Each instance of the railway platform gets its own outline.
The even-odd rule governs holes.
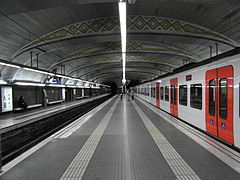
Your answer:
[[[39,142],[60,129],[70,123],[90,110],[105,101],[111,97],[111,94],[98,95],[100,96],[91,97],[72,102],[65,102],[61,104],[49,106],[50,107],[41,108],[30,110],[26,112],[12,113],[1,115],[0,120],[1,142],[1,156],[2,164],[4,165],[16,157],[35,145]]]
[[[41,142],[14,160],[3,166],[0,180],[58,180],[76,180],[85,179],[92,180],[96,179],[109,180],[134,180],[191,179],[215,180],[228,179],[240,179],[240,153],[226,146],[220,142],[176,119],[164,112],[138,98],[134,100],[128,100],[126,96],[121,100],[120,96],[114,96],[78,119]]]
[[[38,108],[31,110],[26,111],[28,112],[19,112],[15,113],[3,114],[0,117],[1,118],[0,123],[0,128],[2,133],[4,133],[26,125],[40,120],[51,115],[60,113],[67,110],[71,109],[75,107],[80,106],[88,102],[93,101],[98,99],[109,95],[110,94],[105,94],[99,96],[83,99],[71,102],[62,102],[61,104],[57,104],[42,108]]]

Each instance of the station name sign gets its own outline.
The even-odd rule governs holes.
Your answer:
[[[186,77],[186,81],[191,81],[192,79],[192,75],[187,75]]]

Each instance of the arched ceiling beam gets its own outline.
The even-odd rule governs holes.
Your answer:
[[[48,69],[50,71],[58,66],[60,66],[62,64],[73,61],[79,61],[87,59],[95,58],[96,60],[96,57],[102,58],[112,56],[116,56],[120,57],[121,53],[121,51],[117,52],[102,53],[97,55],[93,55],[77,58],[69,60],[61,61],[62,62],[57,62],[51,65]],[[163,58],[162,59],[162,54],[157,53],[155,54],[147,52],[128,52],[127,55],[127,59],[129,55],[130,56],[143,57],[140,59],[144,59],[147,60],[147,58],[153,59],[157,60],[158,59],[163,61],[166,65],[169,64],[169,66],[173,66],[172,65],[169,61],[165,60],[165,62]],[[184,59],[184,58],[179,58],[175,57],[176,60],[182,62]],[[185,59],[186,60],[189,62],[197,62],[196,60],[190,59]],[[172,56],[173,58],[174,56],[174,55]],[[171,58],[171,56],[169,57]]]
[[[140,53],[161,54],[167,54],[177,56],[181,56],[187,58],[191,59],[189,60],[195,62],[199,60],[199,58],[192,54],[180,49],[170,46],[162,44],[143,41],[131,41],[127,42],[127,53]],[[103,43],[99,43],[93,46],[78,50],[64,57],[64,58],[57,61],[48,69],[51,69],[60,64],[76,59],[84,58],[102,55],[116,53],[121,53],[121,42],[105,42]]]
[[[138,69],[138,70],[131,68],[126,68],[126,77],[128,73],[128,72],[135,73],[140,73],[150,75],[150,74],[153,75],[158,76],[161,74],[152,71],[148,71],[144,69]],[[113,74],[117,72],[122,72],[122,68],[117,68],[119,69],[110,70],[107,72],[93,73],[88,76],[88,79],[93,79],[91,78],[96,77],[106,74]]]
[[[115,69],[119,69],[119,66],[112,66],[108,67],[108,66],[104,68],[103,67],[99,68],[96,68],[92,70],[92,69],[86,72],[84,72],[80,74],[79,74],[78,78],[82,79],[84,76],[88,76],[89,74],[101,72],[108,72],[110,68],[111,70]],[[130,65],[126,67],[130,69],[140,70],[138,69],[143,70],[143,69],[146,70],[152,70],[152,71],[157,73],[161,71],[162,72],[166,72],[165,70],[161,69],[160,69],[157,67],[151,67],[147,66],[149,67],[143,66],[145,67],[130,66]]]
[[[43,9],[46,9],[60,7],[66,7],[75,5],[79,5],[97,3],[103,3],[116,2],[116,0],[71,0],[67,1],[59,0],[50,0],[52,1],[46,0],[41,0],[41,2],[39,3],[35,3],[37,2],[29,0],[23,1],[16,0],[12,0],[10,1],[6,1],[0,2],[1,9],[4,9],[4,13],[7,14],[13,14],[32,11]],[[13,5],[14,3],[14,7]]]
[[[100,63],[102,64],[97,64],[89,66],[87,66],[87,68],[78,67],[71,71],[72,72],[67,73],[67,75],[71,76],[77,73],[78,72],[85,72],[85,71],[94,69],[96,67],[102,67],[102,69],[107,68],[107,67],[111,68],[111,64],[110,67],[108,63]],[[165,73],[169,73],[172,72],[173,69],[170,69],[165,67],[160,64],[161,65],[154,63],[150,63],[151,64],[154,66],[146,66],[149,67],[154,68]],[[146,63],[139,62],[137,63],[129,63],[128,62],[127,67],[147,67],[144,65],[148,64],[150,64],[146,62]],[[116,63],[112,64],[115,65],[119,67],[122,67],[122,64],[120,63]],[[142,65],[144,66],[141,66]]]
[[[4,1],[4,3],[0,3],[1,7],[1,9],[4,9],[4,13],[9,14],[13,14],[31,11],[43,9],[47,9],[51,8],[62,7],[67,6],[65,7],[76,5],[90,4],[97,3],[105,3],[116,2],[116,0],[73,0],[69,1],[55,0],[51,0],[51,4],[48,0],[41,0],[41,3],[37,3],[34,1],[29,0],[27,1],[12,0],[10,1]],[[233,5],[240,5],[240,4],[239,0],[171,0],[172,3],[186,2],[189,3],[209,4],[216,4],[223,3]],[[165,2],[169,2],[169,0],[157,0],[162,3]],[[138,3],[139,0],[137,0]]]
[[[97,58],[94,59],[90,61],[83,64],[78,65],[78,67],[77,67],[68,73],[68,75],[69,75],[76,71],[89,67],[97,66],[107,64],[117,63],[121,63],[122,56],[114,56],[113,57]],[[171,69],[177,68],[178,66],[172,63],[167,61],[168,60],[157,58],[151,57],[133,56],[127,56],[127,64],[130,63],[147,63],[152,64],[165,65],[171,67]],[[166,71],[170,71],[172,70],[167,70],[166,68]]]
[[[211,30],[198,25],[174,19],[160,17],[150,16],[132,16],[127,16],[127,30],[128,34],[142,34],[140,33],[149,34],[158,34],[175,35],[187,37],[193,37],[207,39],[224,43],[234,47],[239,45],[238,43],[231,39],[219,33],[215,32]],[[74,38],[94,36],[102,36],[116,34],[120,34],[119,21],[119,17],[108,17],[88,20],[73,24],[67,26],[56,30],[40,37],[33,41],[27,44],[16,52],[11,59],[14,59],[15,57],[28,50],[51,43],[70,39]]]
[[[148,79],[147,80],[155,78],[155,76],[154,75],[136,72],[135,71],[133,75],[130,71],[127,75],[126,73],[126,77],[129,81],[129,79],[136,79],[137,77],[142,78],[139,80],[144,80]],[[119,78],[120,83],[121,82],[122,74],[122,72],[118,72],[116,76],[116,73],[112,74],[99,75],[98,77],[94,77],[91,79],[89,80],[94,81],[99,80],[107,78],[111,78],[113,81],[113,78],[115,82],[117,81],[116,78]]]
[[[111,81],[119,82],[117,81],[121,82],[121,75],[120,73],[117,75],[108,74],[106,75],[100,76],[99,78],[95,78],[91,79],[92,82],[97,81],[104,81],[104,79],[111,79]],[[156,77],[154,76],[143,74],[136,73],[133,75],[134,74],[130,75],[128,74],[127,78],[126,76],[127,80],[138,80],[140,79],[141,81],[153,79]]]
[[[221,4],[223,3],[233,5],[240,5],[240,2],[237,0],[171,0],[172,3],[177,2],[193,3],[206,4]],[[169,0],[160,0],[160,2],[169,2]]]
[[[137,56],[127,55],[127,63],[132,62],[144,62],[160,64],[167,66],[171,68],[176,68],[179,66],[177,65],[171,61],[168,60],[160,57],[146,56],[148,55],[142,56]],[[121,62],[122,58],[119,53],[119,56],[116,55],[118,55],[117,53],[114,57],[113,55],[115,54],[108,54],[108,56],[96,58],[89,59],[88,58],[86,62],[85,60],[87,59],[76,59],[75,61],[83,61],[83,63],[81,63],[77,66],[81,66],[82,68],[86,67],[99,63],[117,63]],[[47,69],[50,71],[55,68],[50,68],[52,69]]]
[[[104,83],[108,81],[113,81],[113,79],[118,79],[118,81],[115,80],[114,82],[121,84],[121,74],[115,76],[109,75],[102,76],[100,79],[96,79],[93,81],[97,81],[99,83]],[[149,80],[154,78],[155,77],[149,78],[149,76],[143,75],[142,75],[137,76],[140,77],[137,79],[141,79],[142,82]],[[136,78],[128,77],[129,80],[137,80]]]
[[[67,75],[71,75],[76,72],[78,71],[85,70],[87,68],[91,69],[97,67],[106,65],[104,66],[106,66],[110,64],[118,64],[120,68],[121,66],[121,61],[117,62],[101,62],[88,65],[87,64],[82,66],[81,65],[75,68],[68,73],[67,74]],[[149,61],[150,62],[144,61],[129,61],[128,63],[127,61],[127,66],[130,65],[135,64],[136,66],[143,64],[152,64],[158,68],[160,70],[164,72],[172,72],[173,68],[161,67],[161,66],[165,64],[153,62]]]

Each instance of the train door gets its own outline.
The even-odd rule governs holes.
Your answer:
[[[178,79],[176,78],[172,79],[170,81],[170,111],[173,116],[178,117],[178,90],[177,92],[178,86]]]
[[[160,82],[157,82],[156,85],[156,105],[159,109],[160,107]]]
[[[73,92],[71,88],[66,88],[65,91],[65,95],[66,101],[72,101],[73,97]]]
[[[234,143],[233,134],[233,67],[231,66],[224,67],[207,71],[206,76],[206,128],[207,132],[216,136],[227,142],[232,144]]]

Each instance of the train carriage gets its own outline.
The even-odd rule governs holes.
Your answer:
[[[239,98],[240,90],[239,92],[240,78],[240,55],[235,55],[230,57],[226,57],[194,68],[177,73],[143,84],[137,86],[137,96],[176,117],[228,143],[240,148],[240,121]],[[144,88],[144,93],[142,93],[142,88]]]

